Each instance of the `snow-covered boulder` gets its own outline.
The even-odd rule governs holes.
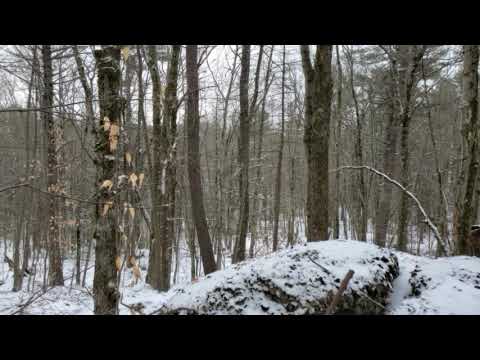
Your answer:
[[[300,245],[258,259],[250,260],[237,264],[225,270],[213,273],[191,284],[172,288],[166,295],[166,304],[155,313],[162,314],[298,314],[324,314],[343,279],[349,270],[353,270],[354,274],[336,309],[336,314],[383,314],[394,280],[398,274],[398,260],[392,252],[373,245],[355,241],[331,240]]]

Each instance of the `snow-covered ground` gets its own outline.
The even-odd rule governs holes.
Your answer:
[[[397,315],[408,314],[480,314],[480,258],[464,257],[432,258],[391,251],[397,256],[400,269],[399,277],[395,280],[387,309],[387,314]],[[273,282],[283,281],[279,276],[284,269],[293,250],[287,249],[268,256],[250,261],[248,267],[228,266],[226,270],[213,274],[207,279],[201,278],[194,284],[190,284],[190,267],[188,254],[182,258],[177,275],[177,283],[169,293],[159,293],[144,283],[145,270],[142,279],[137,285],[129,286],[132,278],[131,270],[126,270],[122,273],[120,314],[132,314],[131,306],[142,304],[142,313],[149,314],[157,310],[166,304],[188,305],[208,292],[215,283],[233,281],[239,277],[237,272],[250,270]],[[23,309],[22,314],[61,314],[84,315],[93,313],[93,299],[91,295],[93,279],[93,267],[88,270],[86,278],[86,288],[76,286],[72,280],[71,273],[74,266],[74,259],[65,259],[64,268],[65,286],[51,289],[42,295],[42,277],[40,269],[35,279],[34,286],[27,291],[28,278],[25,278],[24,290],[16,293],[11,291],[13,283],[13,275],[6,263],[0,262],[0,314],[14,314]],[[318,252],[318,257],[312,258],[332,272],[332,279],[342,278],[351,267],[356,272],[349,286],[355,289],[356,281],[370,279],[372,274],[362,266],[360,260],[379,250],[375,246],[364,242],[348,241],[330,241],[307,245]],[[296,272],[297,276],[307,279],[322,271],[309,260],[302,265],[302,272]],[[289,290],[297,297],[301,291],[310,291],[310,294],[316,294],[314,288],[295,286]],[[141,258],[141,267],[146,270],[148,255]],[[255,313],[257,309],[250,303],[247,313]],[[36,301],[27,306],[21,307],[32,299]],[[302,283],[303,279],[297,278],[297,283]],[[331,282],[326,281],[326,290]],[[263,303],[259,298],[258,307]]]
[[[8,266],[5,266],[2,272],[0,267],[0,283],[5,282],[0,287],[0,315],[12,314],[18,312],[24,304],[33,298],[40,296],[30,305],[24,308],[22,314],[43,315],[92,315],[94,306],[92,294],[92,289],[94,269],[90,268],[87,272],[86,281],[86,287],[76,286],[71,277],[74,262],[70,259],[66,259],[64,263],[64,269],[65,287],[48,288],[46,294],[42,294],[42,280],[40,275],[32,291],[26,291],[27,284],[24,284],[24,290],[19,292],[12,292],[13,280],[13,275],[12,271],[8,271]],[[135,285],[131,286],[132,278],[131,270],[126,270],[122,273],[121,284],[121,296],[120,314],[131,314],[130,309],[126,305],[130,306],[138,303],[142,303],[144,307],[143,312],[148,313],[153,311],[159,307],[163,302],[164,295],[153,289],[149,285],[144,283],[144,278]],[[23,280],[27,283],[27,277]]]
[[[395,281],[388,313],[394,315],[455,315],[480,315],[480,258],[461,256],[434,259],[415,256],[400,252],[396,252],[400,267],[400,275]]]

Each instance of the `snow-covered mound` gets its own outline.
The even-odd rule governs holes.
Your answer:
[[[462,256],[432,259],[400,253],[396,253],[399,259],[400,267],[400,275],[394,283],[394,291],[388,313],[394,315],[406,315],[410,314],[417,315],[480,315],[480,258]]]
[[[192,284],[171,289],[166,295],[166,303],[157,313],[164,314],[324,314],[343,279],[349,270],[353,270],[354,274],[336,310],[336,314],[382,314],[388,299],[394,278],[398,275],[398,260],[392,252],[373,245],[355,241],[330,240],[297,246],[260,258],[239,263],[225,270],[213,273]]]

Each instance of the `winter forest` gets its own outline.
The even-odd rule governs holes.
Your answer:
[[[0,45],[0,315],[305,315],[376,314],[381,315],[480,314],[480,171],[478,84],[479,45]]]

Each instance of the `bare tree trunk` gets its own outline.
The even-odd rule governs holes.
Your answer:
[[[114,185],[117,181],[116,177],[117,151],[117,143],[119,136],[119,122],[121,114],[120,84],[121,80],[120,63],[120,49],[114,45],[95,51],[95,55],[98,71],[98,89],[100,104],[100,116],[98,141],[96,146],[97,162],[97,180],[98,192],[96,210],[96,231],[94,291],[95,314],[113,315],[118,313],[119,293],[117,286],[117,279],[116,258],[119,253],[117,247],[119,232],[116,222],[116,213],[120,207],[114,196],[112,189],[107,186],[100,188],[105,181],[110,181]]]
[[[74,57],[85,97],[86,120],[83,137],[83,142],[86,142],[90,128],[96,142],[98,141],[97,127],[95,123],[95,116],[93,104],[93,93],[88,81],[82,61],[77,46],[75,44],[72,48]],[[77,223],[77,277],[76,281],[77,285],[80,285],[80,269],[81,247],[81,221],[83,217],[84,209],[80,203],[79,205]],[[86,275],[90,260],[92,244],[93,243],[92,236],[88,236],[86,261],[85,261],[81,283],[82,287],[85,287]],[[86,166],[85,157],[85,151],[81,150],[81,160],[82,168]],[[80,187],[84,188],[83,181]],[[90,233],[90,231],[84,231],[84,233]],[[96,181],[93,185],[96,186]]]
[[[440,168],[440,164],[436,138],[435,135],[430,106],[430,101],[428,100],[427,85],[423,63],[422,60],[422,71],[425,93],[425,97],[428,109],[427,111],[428,125],[430,136],[434,154],[435,165],[435,169],[437,177],[438,187],[439,203],[438,207],[439,211],[439,218],[437,222],[441,237],[448,243],[449,236],[448,231],[448,204],[444,190],[444,182],[442,172]],[[446,255],[441,253],[441,247],[437,245],[437,255]],[[421,228],[422,231],[420,240],[423,240],[423,225]]]
[[[201,180],[200,165],[199,132],[199,95],[198,72],[198,65],[197,61],[198,55],[198,45],[187,45],[186,54],[187,96],[186,118],[187,139],[188,172],[190,187],[192,214],[195,223],[202,261],[205,275],[211,273],[217,270],[207,223],[203,199],[203,193]]]
[[[147,277],[148,283],[156,289],[164,291],[169,290],[170,284],[172,246],[175,235],[174,229],[175,205],[175,191],[176,131],[177,89],[178,67],[180,51],[180,45],[175,45],[172,50],[168,71],[163,110],[163,125],[162,122],[161,87],[157,61],[157,57],[155,45],[150,45],[148,49],[149,53],[149,59],[148,63],[153,83],[153,129],[154,133],[153,146],[153,172],[152,181],[153,225],[154,233]]]
[[[416,45],[410,46],[400,45],[398,53],[400,57],[397,83],[399,84],[398,94],[400,95],[399,103],[402,103],[401,116],[401,124],[400,155],[401,163],[401,181],[403,186],[407,187],[409,182],[410,168],[410,158],[408,140],[409,142],[410,125],[412,117],[412,100],[416,82],[416,71],[424,55],[425,49],[425,45],[418,49]],[[398,237],[397,248],[402,251],[407,251],[408,238],[407,229],[409,217],[408,200],[408,196],[403,192],[401,198],[399,214]]]
[[[358,102],[354,81],[354,60],[353,55],[348,47],[345,47],[346,51],[345,52],[348,62],[350,73],[350,85],[355,111],[356,124],[354,152],[356,163],[359,166],[363,165],[363,150],[362,133],[364,117],[364,113],[361,113]],[[365,181],[364,172],[360,170],[358,182],[360,189],[354,191],[355,209],[358,205],[359,210],[357,214],[358,220],[354,222],[357,223],[357,236],[360,241],[366,241],[368,220],[368,203],[367,190]]]
[[[57,195],[61,192],[58,180],[57,141],[57,127],[53,118],[52,108],[54,95],[53,92],[53,77],[51,45],[42,45],[43,77],[42,107],[44,110],[42,113],[43,120],[47,127],[47,136],[48,140],[47,149],[47,172],[48,170],[47,181],[48,191],[51,195],[49,197],[48,215],[49,221],[48,241],[49,245],[49,282],[51,286],[63,286],[63,268],[60,245],[60,230],[58,222],[58,199]]]
[[[152,161],[153,169],[151,185],[152,207],[152,219],[153,231],[152,242],[150,248],[149,265],[146,280],[152,287],[158,290],[168,290],[168,285],[164,283],[163,266],[167,255],[165,251],[168,240],[167,235],[167,213],[166,206],[168,202],[166,190],[166,169],[165,165],[166,155],[166,130],[162,123],[162,105],[160,76],[157,61],[157,51],[155,45],[148,45],[148,58],[147,62],[152,80],[152,97],[153,113],[152,117],[153,129],[153,154]]]
[[[463,82],[463,105],[465,110],[464,133],[468,150],[468,169],[466,175],[466,186],[463,201],[461,204],[459,227],[456,248],[456,253],[460,255],[465,255],[471,253],[467,247],[467,240],[474,218],[476,209],[473,208],[474,203],[473,199],[478,175],[478,168],[479,164],[478,155],[479,138],[478,123],[478,75],[479,53],[478,45],[464,45],[463,50],[464,59]]]
[[[283,157],[284,139],[285,117],[285,82],[286,66],[285,61],[286,53],[285,44],[283,47],[282,70],[282,77],[281,110],[281,126],[279,151],[277,167],[276,172],[275,191],[274,196],[274,210],[273,238],[272,241],[273,251],[276,251],[278,246],[278,228],[280,209],[281,182],[282,176],[282,167]]]
[[[340,46],[336,45],[336,49],[337,71],[338,75],[337,86],[337,96],[336,117],[337,125],[336,123],[335,146],[335,151],[336,167],[340,167],[340,144],[342,125],[342,96],[343,78],[343,74],[339,51],[339,47]],[[333,239],[338,239],[340,234],[340,217],[339,210],[342,205],[340,199],[340,172],[336,172],[335,177],[335,200],[334,207],[335,211],[334,220]]]
[[[398,128],[395,113],[393,95],[391,92],[391,87],[393,85],[391,77],[387,86],[389,96],[388,97],[387,110],[388,122],[385,128],[385,143],[383,153],[383,172],[389,176],[393,176],[393,171],[395,167],[395,154],[397,145],[398,133]],[[388,223],[390,216],[392,196],[392,186],[385,186],[385,182],[383,178],[380,181],[380,202],[376,216],[375,233],[374,240],[377,245],[383,247],[386,245],[387,234],[388,230]]]
[[[258,198],[261,185],[262,160],[263,142],[265,124],[266,110],[265,111],[266,103],[266,98],[274,78],[271,79],[271,75],[273,55],[274,46],[272,45],[270,52],[265,79],[263,95],[261,102],[261,107],[260,114],[258,118],[259,123],[259,127],[257,135],[258,137],[258,141],[256,157],[256,171],[254,188],[253,193],[251,227],[251,240],[249,252],[250,259],[254,256],[254,252],[258,235],[258,222],[259,216],[258,209]]]
[[[241,71],[240,80],[240,125],[238,147],[238,161],[240,166],[239,185],[239,206],[240,206],[238,230],[232,260],[233,264],[245,260],[245,255],[246,239],[248,227],[249,200],[248,185],[249,155],[250,125],[249,117],[248,90],[250,63],[250,45],[242,45]]]
[[[329,236],[328,226],[329,222],[329,176],[328,172],[330,120],[332,93],[332,80],[331,67],[332,45],[317,45],[314,65],[311,64],[309,45],[302,45],[301,50],[303,69],[305,77],[305,129],[304,138],[307,167],[307,204],[306,208],[307,218],[307,229],[306,233],[308,241],[328,240]]]
[[[173,44],[168,68],[164,102],[164,125],[167,129],[166,134],[167,145],[166,172],[166,189],[168,198],[167,217],[167,240],[164,245],[163,253],[165,254],[164,258],[162,262],[163,268],[162,273],[164,278],[163,282],[166,286],[167,290],[170,286],[170,278],[172,259],[172,248],[175,241],[176,234],[175,230],[176,188],[176,161],[177,153],[176,149],[177,145],[177,126],[176,122],[177,118],[177,94],[178,74],[181,46]]]

